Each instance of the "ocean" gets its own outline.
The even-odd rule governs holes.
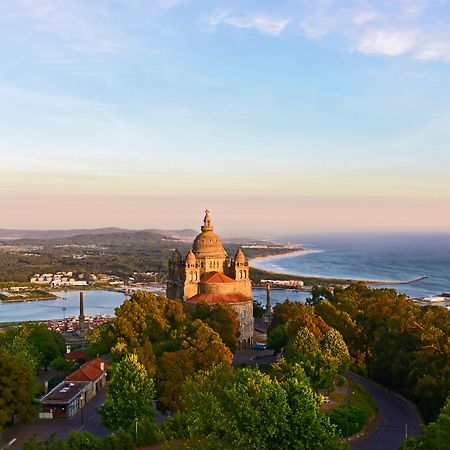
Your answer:
[[[426,275],[426,279],[411,284],[387,285],[414,298],[420,298],[450,292],[450,234],[370,234],[344,235],[336,234],[332,235],[288,235],[278,237],[277,241],[296,243],[313,251],[302,254],[290,255],[256,261],[253,266],[275,272],[324,277],[371,280],[410,280]],[[373,287],[383,287],[378,285]]]

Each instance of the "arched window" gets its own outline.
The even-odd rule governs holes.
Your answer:
[[[241,280],[243,276],[242,271],[241,269],[239,273],[239,277]]]
[[[190,273],[190,281],[193,281],[194,280],[194,276],[192,270]]]

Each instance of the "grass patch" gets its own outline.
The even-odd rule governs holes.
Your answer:
[[[343,437],[348,437],[357,433],[366,426],[369,422],[377,413],[377,408],[375,402],[367,391],[359,384],[353,381],[353,392],[350,396],[347,404],[338,407],[328,412],[327,413],[332,424],[336,425],[338,430]]]
[[[8,302],[12,302],[38,300],[56,299],[58,297],[53,294],[43,290],[34,289],[36,290],[24,291],[19,293],[7,296],[0,294],[0,300],[6,303]]]

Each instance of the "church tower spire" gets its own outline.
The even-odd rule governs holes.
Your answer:
[[[205,210],[205,214],[204,221],[203,219],[204,224],[201,228],[202,233],[203,232],[208,231],[213,231],[214,229],[214,228],[211,223],[211,220],[209,214],[210,211],[207,209]]]

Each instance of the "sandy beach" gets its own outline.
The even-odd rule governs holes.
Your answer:
[[[279,254],[274,254],[270,255],[257,257],[249,259],[249,264],[254,267],[253,264],[260,261],[276,258],[283,257],[291,257],[296,256],[300,254],[315,252],[315,250],[306,249],[302,248],[297,250],[278,253]]]

